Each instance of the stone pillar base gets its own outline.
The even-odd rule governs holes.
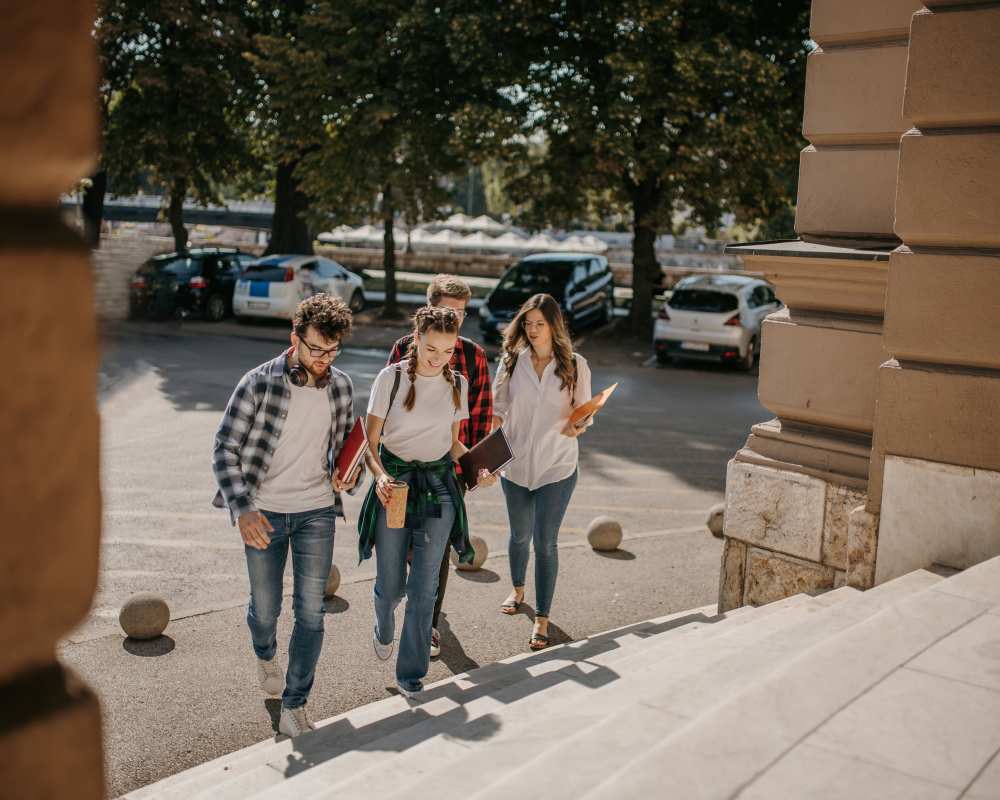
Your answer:
[[[729,463],[727,478],[725,542],[720,579],[719,609],[725,611],[746,604],[761,605],[801,592],[820,592],[847,584],[850,514],[865,504],[863,491],[808,474],[745,462],[738,457]],[[857,547],[859,558],[874,553],[874,548]],[[860,576],[864,571],[860,562],[852,567]]]

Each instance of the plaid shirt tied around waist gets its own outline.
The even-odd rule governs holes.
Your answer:
[[[257,367],[242,377],[230,399],[215,437],[213,451],[213,470],[219,489],[212,503],[216,508],[228,507],[233,524],[244,513],[256,511],[254,498],[267,472],[288,411],[290,391],[286,381],[286,358],[284,354]],[[326,389],[331,411],[330,438],[324,459],[324,467],[328,478],[332,478],[335,460],[354,422],[353,399],[353,385],[349,377],[338,369],[331,367],[331,381]],[[335,492],[335,514],[344,518],[341,496]],[[354,494],[363,482],[365,469],[363,465],[357,484],[348,494]]]

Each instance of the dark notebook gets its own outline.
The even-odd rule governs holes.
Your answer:
[[[468,491],[474,490],[478,483],[479,470],[486,469],[492,475],[499,471],[511,461],[514,457],[502,428],[501,427],[481,441],[464,455],[458,459],[462,472],[462,478]]]

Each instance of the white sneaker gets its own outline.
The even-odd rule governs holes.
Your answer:
[[[286,735],[293,738],[315,729],[315,727],[308,717],[305,705],[292,709],[282,707],[279,722],[279,733]]]
[[[440,634],[437,628],[432,628],[430,649],[429,652],[430,658],[436,658],[440,656],[441,649],[440,640]]]
[[[257,658],[257,671],[259,683],[262,690],[267,694],[273,696],[278,696],[282,694],[284,686],[284,679],[283,670],[279,658],[276,656],[269,661]]]
[[[398,683],[397,688],[400,694],[401,695],[408,699],[416,699],[423,690],[423,686],[419,689],[415,690],[407,689],[403,685]]]
[[[392,642],[385,644],[380,643],[373,630],[373,640],[372,638],[375,653],[378,659],[382,661],[388,660],[392,654],[394,646],[394,642]]]

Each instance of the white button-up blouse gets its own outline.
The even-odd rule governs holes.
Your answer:
[[[532,365],[530,347],[525,347],[519,354],[513,373],[508,381],[505,363],[501,361],[494,383],[494,416],[501,418],[514,458],[502,473],[506,479],[531,490],[568,478],[574,473],[578,465],[579,447],[576,439],[561,434],[573,409],[591,398],[591,372],[587,361],[580,355],[574,354],[577,367],[577,381],[572,398],[568,389],[560,389],[561,380],[555,373],[556,362],[554,357],[546,367],[540,380]]]

